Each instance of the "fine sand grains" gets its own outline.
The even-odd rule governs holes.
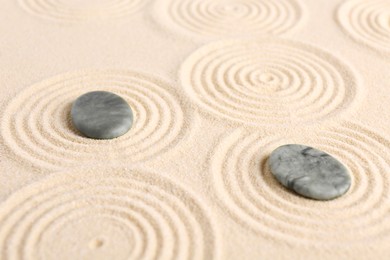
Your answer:
[[[0,199],[0,251],[0,259],[223,259],[388,259],[390,239],[390,93],[390,7],[387,0],[35,0],[7,0],[0,4],[0,100],[4,101],[0,106]],[[276,147],[289,143],[298,143],[317,148],[332,155],[347,167],[352,178],[351,189],[343,196],[331,201],[313,201],[284,188],[271,174],[268,165],[268,157]],[[72,102],[82,94],[95,90],[110,91],[124,98],[134,112],[134,125],[124,136],[110,140],[85,139],[73,126],[70,116]]]
[[[70,0],[66,1],[56,0],[17,0],[25,10],[34,15],[64,23],[73,23],[97,20],[119,18],[123,16],[127,16],[137,12],[149,1],[147,0],[118,0],[96,1],[80,1]]]
[[[355,75],[347,65],[331,55],[316,48],[300,43],[277,39],[260,39],[256,40],[249,40],[221,41],[203,46],[188,57],[182,66],[180,76],[181,82],[189,97],[205,110],[219,117],[250,125],[299,124],[306,122],[316,122],[320,119],[325,119],[335,114],[341,113],[352,105],[360,95],[359,86]]]
[[[177,97],[169,91],[170,87],[167,83],[150,75],[129,71],[104,70],[100,71],[84,71],[65,74],[46,80],[26,89],[11,101],[4,113],[1,126],[1,134],[2,140],[12,152],[12,157],[22,158],[32,166],[49,170],[56,170],[95,161],[114,162],[122,161],[129,163],[145,160],[173,146],[175,142],[179,140],[185,128],[183,110]],[[83,137],[74,127],[71,122],[70,113],[72,102],[82,94],[97,90],[110,91],[124,98],[133,109],[134,121],[131,131],[118,138],[110,140],[96,140]]]
[[[388,219],[388,213],[390,209],[390,176],[387,171],[390,167],[390,154],[383,152],[390,146],[390,139],[379,134],[365,126],[351,122],[344,122],[328,127],[287,131],[283,134],[261,134],[255,131],[247,131],[239,129],[221,138],[210,156],[210,177],[221,207],[227,209],[226,214],[251,231],[260,235],[265,235],[273,239],[281,240],[292,245],[311,245],[323,248],[330,248],[345,245],[352,247],[370,246],[378,242],[385,237],[389,238],[390,223]],[[353,182],[350,190],[343,196],[336,200],[330,201],[318,201],[302,198],[282,187],[272,175],[269,169],[267,159],[271,152],[282,144],[297,143],[316,147],[334,156],[349,168]]]
[[[296,27],[301,21],[304,16],[302,7],[299,0],[238,0],[234,1],[218,0],[213,1],[205,0],[166,0],[164,1],[156,1],[155,12],[160,21],[168,27],[183,31],[183,32],[206,37],[227,36],[242,36],[265,35],[280,35],[290,31]]]
[[[200,203],[192,195],[170,180],[144,170],[113,167],[98,167],[94,168],[80,168],[57,173],[51,177],[27,187],[12,195],[0,208],[0,259],[80,259],[80,255],[85,259],[211,259],[215,258],[216,242],[215,227],[204,210],[205,205]]]
[[[360,42],[382,54],[386,53],[390,56],[390,2],[386,0],[372,0],[368,1],[362,0],[349,0],[341,5],[338,12],[338,19],[344,31]]]

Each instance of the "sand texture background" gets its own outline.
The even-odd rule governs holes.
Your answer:
[[[363,259],[390,259],[390,0],[32,0],[1,0],[0,23],[0,259]],[[352,176],[352,185],[347,194],[335,200],[323,202],[302,198],[283,188],[271,175],[266,161],[272,150],[285,143],[298,143],[313,146],[333,155],[347,166]],[[123,97],[134,110],[134,126],[128,133],[116,139],[100,141],[84,138],[72,125],[69,113],[72,103],[79,95],[92,90],[112,91]]]

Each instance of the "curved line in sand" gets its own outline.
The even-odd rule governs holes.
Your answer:
[[[347,122],[336,126],[323,129],[311,130],[302,130],[299,135],[287,132],[283,135],[270,135],[247,131],[239,129],[220,140],[215,149],[218,153],[211,161],[211,173],[213,186],[221,206],[225,209],[227,215],[255,233],[292,244],[311,244],[323,247],[339,246],[344,243],[361,245],[369,241],[374,243],[388,233],[390,226],[388,216],[390,208],[390,176],[386,173],[390,167],[390,157],[386,151],[390,143],[389,139],[382,136],[360,124]],[[344,196],[332,201],[318,201],[306,199],[287,190],[277,182],[270,172],[267,161],[269,154],[278,147],[287,143],[300,143],[315,147],[327,152],[338,158],[349,168],[353,181],[351,188]],[[307,131],[307,135],[301,133]]]
[[[356,76],[347,66],[331,55],[319,49],[300,43],[273,39],[275,40],[223,41],[209,44],[199,49],[189,56],[183,64],[180,73],[181,83],[190,98],[203,109],[216,115],[233,121],[250,125],[270,125],[292,123],[313,122],[340,113],[350,107],[361,95]]]
[[[381,53],[390,53],[390,3],[385,0],[372,0],[368,1],[356,0],[348,0],[339,7],[337,14],[338,21],[346,33],[353,37],[354,39],[363,44],[377,50]]]
[[[266,0],[237,0],[233,1],[219,0],[215,1],[201,0],[171,0],[157,2],[156,9],[157,15],[162,17],[161,10],[164,10],[164,18],[162,19],[165,24],[180,28],[199,35],[213,36],[260,35],[279,35],[288,32],[297,26],[301,21],[304,15],[300,2],[295,0],[291,1],[283,0],[278,1]]]
[[[23,259],[27,257],[37,258],[60,255],[64,258],[73,258],[63,255],[82,252],[87,256],[109,256],[114,252],[116,256],[120,255],[132,259],[213,259],[215,255],[215,229],[201,205],[193,196],[178,185],[161,176],[140,170],[121,168],[82,168],[65,171],[33,184],[15,193],[0,206],[0,250],[2,258]],[[95,237],[97,242],[91,246],[88,242]],[[117,244],[123,245],[115,250]]]
[[[173,147],[184,133],[184,114],[178,98],[170,91],[171,87],[163,81],[154,77],[137,72],[127,71],[106,70],[102,71],[85,71],[61,75],[34,85],[26,89],[10,102],[4,112],[1,134],[3,141],[12,152],[12,156],[25,159],[28,163],[39,168],[54,170],[90,162],[116,162],[120,161],[131,162],[143,161],[163,152],[167,149]],[[133,109],[134,121],[132,128],[123,136],[109,140],[95,140],[84,137],[72,126],[70,115],[71,104],[79,95],[94,90],[101,90],[110,91],[123,97]]]
[[[111,18],[117,18],[135,13],[144,6],[147,1],[143,0],[108,0],[105,2],[98,5],[90,3],[88,4],[73,4],[58,0],[19,0],[19,4],[27,11],[32,14],[59,21],[74,22],[81,22],[91,20]]]

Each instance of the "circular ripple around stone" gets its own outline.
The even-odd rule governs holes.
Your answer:
[[[217,116],[241,123],[252,125],[265,125],[295,123],[314,121],[334,115],[350,107],[356,100],[359,94],[358,83],[354,73],[345,65],[331,55],[311,46],[295,42],[273,39],[275,40],[223,41],[210,44],[200,48],[187,58],[181,68],[181,82],[189,97],[205,110]]]
[[[299,2],[295,0],[281,0],[277,1],[269,0],[218,0],[214,1],[206,0],[171,0],[167,1],[157,1],[156,9],[156,13],[166,25],[201,35],[214,36],[235,36],[270,35],[279,35],[289,31],[295,27],[302,19],[303,15],[302,8]]]
[[[21,6],[30,13],[43,17],[61,21],[72,22],[79,22],[102,19],[112,18],[116,18],[135,13],[148,1],[144,0],[112,0],[98,1],[94,0],[92,1],[60,0],[18,0]]]
[[[66,259],[77,259],[82,252],[83,259],[213,259],[215,255],[215,229],[205,211],[196,199],[181,187],[158,175],[143,171],[123,168],[83,168],[75,170],[69,170],[31,185],[14,194],[0,206],[0,259],[55,259],[59,257]]]
[[[384,53],[390,54],[390,2],[386,0],[349,0],[340,6],[338,13],[338,20],[345,31],[355,39],[372,48],[373,48],[383,54]]]
[[[278,135],[260,134],[239,129],[222,139],[214,149],[217,154],[212,157],[210,173],[219,203],[227,215],[256,234],[284,243],[317,246],[321,248],[330,248],[344,246],[357,246],[373,244],[379,241],[390,241],[390,217],[388,213],[390,209],[390,176],[388,172],[390,168],[390,140],[359,124],[349,122],[325,129],[305,130]],[[283,187],[271,174],[268,164],[268,157],[274,149],[287,143],[301,143],[318,148],[332,155],[348,167],[352,177],[352,184],[350,190],[343,196],[331,201],[316,201],[301,197]]]
[[[166,150],[175,145],[184,132],[184,115],[178,98],[170,92],[171,87],[163,81],[151,76],[129,71],[85,71],[61,75],[34,85],[26,89],[11,101],[4,112],[1,127],[2,140],[12,151],[12,156],[25,159],[29,166],[37,166],[45,169],[56,170],[91,162],[113,162],[124,161],[128,163],[145,160]],[[97,90],[107,91],[117,94],[126,100],[132,109],[134,118],[132,128],[125,134],[115,139],[107,140],[95,140],[86,138],[74,128],[71,121],[70,112],[72,104],[76,98],[85,93]]]

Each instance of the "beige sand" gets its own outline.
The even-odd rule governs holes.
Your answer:
[[[388,107],[390,96],[390,3],[386,0],[140,0],[9,0],[1,2],[0,19],[0,259],[312,259],[389,259],[390,251],[390,111]],[[269,153],[280,145],[293,142],[314,146],[335,156],[349,168],[353,178],[352,186],[346,195],[335,200],[322,202],[305,199],[284,189],[271,175],[267,163]],[[133,128],[121,138],[99,141],[82,137],[72,125],[69,113],[72,101],[80,95],[91,90],[106,90],[122,95],[134,110],[135,120]]]

